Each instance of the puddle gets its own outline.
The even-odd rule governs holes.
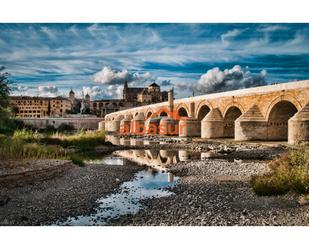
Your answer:
[[[135,214],[142,209],[142,205],[139,201],[146,199],[163,197],[173,195],[171,191],[165,188],[175,186],[178,178],[167,172],[156,171],[149,167],[147,170],[143,170],[135,174],[134,179],[130,181],[125,182],[118,188],[116,192],[106,197],[98,199],[97,202],[99,204],[94,213],[88,216],[79,216],[75,218],[71,217],[64,221],[58,221],[55,225],[89,226],[98,225],[108,225],[109,221],[128,214]]]

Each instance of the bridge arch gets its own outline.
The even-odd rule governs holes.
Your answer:
[[[190,112],[189,113],[189,109],[187,105],[183,104],[178,104],[180,105],[176,106],[175,110],[176,110],[178,118],[179,117],[188,117]]]
[[[154,114],[160,117],[168,116],[169,112],[168,108],[167,107],[163,107],[161,108],[160,108],[154,111]]]
[[[223,118],[224,118],[224,124],[223,137],[230,138],[234,138],[235,136],[235,120],[242,115],[243,111],[243,110],[240,109],[238,105],[231,105],[225,110]]]
[[[283,100],[279,101],[274,105],[272,107],[267,118],[267,136],[268,140],[287,140],[288,138],[288,121],[298,110],[296,106],[291,102],[286,100]]]
[[[177,112],[178,116],[181,117],[188,117],[189,115],[187,111],[184,107],[180,107]]]
[[[146,119],[150,118],[151,116],[151,114],[152,116],[154,112],[152,112],[154,111],[150,108],[149,107],[145,113],[145,115],[144,115]]]
[[[244,113],[245,111],[245,110],[241,104],[237,102],[231,102],[225,106],[223,113],[222,112],[224,119],[228,111],[230,111],[231,106],[232,107],[235,107],[239,109],[242,112],[240,113]]]
[[[276,97],[272,102],[271,102],[267,109],[265,117],[266,117],[266,120],[269,120],[270,113],[273,108],[278,102],[282,101],[286,101],[292,103],[297,109],[299,111],[301,110],[302,106],[298,100],[297,100],[294,96],[287,94]]]
[[[201,101],[197,104],[195,116],[199,121],[201,121],[213,107],[212,106],[207,100],[202,100],[204,101]]]

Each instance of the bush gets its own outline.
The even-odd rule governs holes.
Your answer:
[[[52,125],[47,125],[45,129],[44,130],[44,131],[49,132],[51,133],[56,132],[56,128]]]
[[[306,194],[309,193],[309,151],[305,147],[300,149],[291,151],[287,154],[282,156],[278,159],[271,162],[269,165],[271,172],[265,175],[258,176],[254,176],[251,181],[251,184],[255,193],[259,195],[278,195],[285,194],[290,191],[293,191],[297,193],[302,193]]]
[[[85,166],[84,162],[81,158],[74,154],[73,153],[70,157],[70,159],[72,162],[73,163],[77,165],[82,167]]]
[[[61,132],[72,131],[74,130],[74,126],[69,124],[62,123],[57,129],[57,131]]]

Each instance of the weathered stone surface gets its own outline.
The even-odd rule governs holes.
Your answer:
[[[224,123],[222,115],[219,109],[220,108],[214,108],[209,112],[201,122],[201,137],[204,138],[218,138],[223,137],[224,127]]]
[[[267,140],[267,123],[258,106],[257,105],[253,105],[250,109],[238,118],[235,122],[235,140],[239,141],[254,140]]]
[[[98,118],[95,116],[91,115],[91,117],[82,116],[70,117],[60,117],[54,118],[50,117],[38,118],[20,118],[25,124],[30,125],[35,128],[45,128],[50,125],[56,127],[54,128],[58,128],[61,124],[67,124],[71,125],[76,129],[86,129],[95,130],[99,128],[98,125],[103,119],[104,118]]]
[[[300,142],[309,141],[309,102],[303,109],[295,114],[288,122],[289,131],[288,134],[288,140],[290,144],[296,144]]]
[[[179,136],[182,137],[197,137],[201,136],[201,124],[197,119],[188,117],[183,117],[179,122]]]
[[[264,86],[206,95],[175,100],[171,96],[168,102],[161,103],[124,110],[109,114],[105,118],[109,120],[120,115],[133,115],[136,113],[143,113],[145,117],[147,113],[156,113],[167,112],[168,116],[175,119],[180,109],[185,110],[190,118],[194,118],[201,120],[208,111],[216,109],[216,113],[221,113],[223,122],[215,120],[211,123],[210,122],[205,126],[203,131],[203,124],[201,124],[201,133],[203,138],[224,137],[231,137],[235,136],[237,140],[288,140],[288,121],[295,113],[300,111],[309,102],[309,80],[293,82]],[[308,131],[307,121],[300,124],[294,123],[294,129],[300,129],[301,125],[305,127],[302,131]],[[233,124],[241,112],[243,121]],[[231,107],[234,108],[234,115],[230,114]],[[235,133],[233,131],[235,124]],[[307,139],[306,136],[301,139]]]

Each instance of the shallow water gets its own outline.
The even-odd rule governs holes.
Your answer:
[[[168,169],[170,165],[183,161],[187,161],[195,159],[203,159],[203,152],[197,152],[185,150],[150,150],[133,149],[129,150],[121,150],[113,152],[112,154],[99,159],[86,160],[86,164],[99,164],[103,167],[106,165],[125,165],[129,162],[149,166],[146,170],[142,170],[135,174],[132,180],[122,183],[119,188],[115,190],[115,192],[105,197],[99,198],[97,201],[98,205],[93,214],[89,215],[74,217],[70,217],[63,221],[58,221],[55,225],[107,225],[114,219],[116,219],[124,215],[135,214],[143,208],[141,201],[150,198],[158,198],[173,195],[172,189],[177,183],[179,177],[173,176]]]
[[[118,156],[110,155],[104,157],[103,158],[97,159],[86,160],[84,161],[86,164],[90,164],[111,165],[123,165],[125,164],[125,160],[122,158]]]
[[[139,171],[132,180],[122,183],[116,191],[106,197],[103,197],[97,200],[98,206],[93,214],[89,215],[74,217],[70,217],[64,221],[58,221],[55,225],[95,225],[107,225],[112,220],[128,214],[135,214],[142,209],[142,205],[139,201],[146,199],[163,197],[173,195],[173,192],[166,188],[175,186],[179,178],[166,171],[159,171],[149,167],[148,169]],[[104,162],[109,164],[124,163],[126,159],[119,156],[109,156],[103,158],[100,162]]]

